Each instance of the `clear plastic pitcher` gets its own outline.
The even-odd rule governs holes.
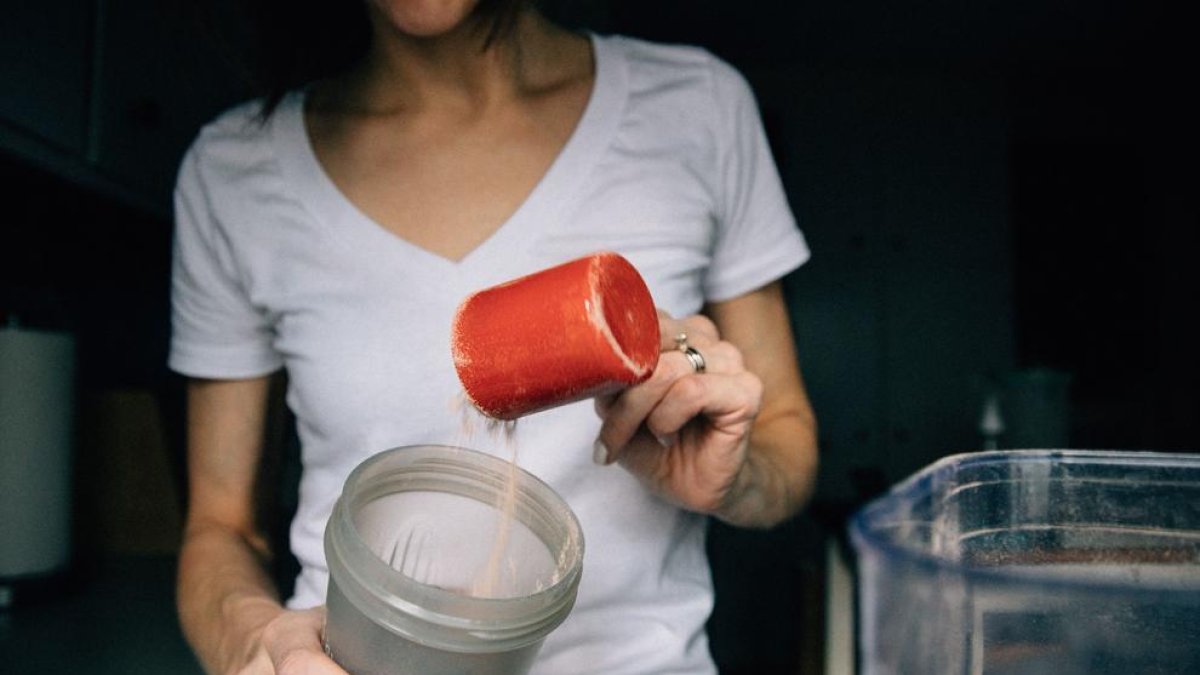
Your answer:
[[[859,560],[859,659],[862,673],[1003,675],[1009,673],[1067,675],[1200,673],[1200,455],[1124,452],[1031,450],[991,452],[948,457],[925,469],[855,514],[850,535]]]
[[[330,575],[327,599],[326,649],[333,659],[354,675],[479,673],[512,675],[527,672],[544,638],[572,611],[581,572],[584,544],[579,522],[565,503],[551,488],[532,475],[490,455],[455,447],[418,446],[392,449],[367,460],[350,474],[325,532],[325,546]],[[511,504],[511,520],[502,519],[506,504]]]

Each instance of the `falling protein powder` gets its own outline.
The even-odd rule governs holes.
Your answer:
[[[478,597],[501,597],[502,573],[505,567],[511,567],[516,563],[507,554],[515,512],[518,474],[517,441],[517,420],[504,421],[486,417],[463,394],[456,397],[455,406],[459,411],[461,423],[460,429],[462,446],[473,437],[478,423],[482,421],[491,440],[502,439],[509,455],[509,463],[504,488],[497,505],[497,526],[492,548],[484,568],[471,585],[469,594]],[[510,576],[515,574],[515,570],[509,569]]]
[[[507,560],[510,567],[515,562],[506,556],[515,512],[517,473],[517,465],[516,420],[503,422],[495,421],[489,422],[489,433],[495,433],[498,428],[503,435],[506,447],[509,451],[509,463],[505,486],[498,509],[497,533],[484,572],[476,581],[472,588],[472,595],[479,597],[494,597],[499,596],[502,564]]]

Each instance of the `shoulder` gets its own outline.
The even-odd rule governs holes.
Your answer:
[[[185,165],[190,161],[208,170],[217,170],[252,165],[271,156],[271,145],[274,128],[288,112],[287,107],[290,103],[287,98],[269,117],[262,116],[263,100],[257,99],[238,104],[226,109],[201,128],[189,146],[185,159]]]
[[[200,129],[190,144],[183,158],[178,177],[177,188],[186,191],[203,185],[208,191],[255,176],[276,172],[278,162],[274,139],[279,125],[285,122],[294,104],[290,96],[268,117],[262,116],[263,102],[257,99],[240,103],[223,111]]]
[[[226,109],[202,127],[193,142],[193,147],[204,149],[227,142],[241,142],[254,141],[266,135],[272,118],[263,118],[262,113],[263,101],[257,100],[246,101]]]
[[[749,93],[749,87],[744,77],[734,66],[705,48],[693,45],[655,42],[642,39],[618,35],[602,37],[603,41],[608,47],[621,55],[626,64],[632,90],[659,89],[668,88],[672,89],[691,90],[703,95],[721,97],[731,94],[741,96]]]

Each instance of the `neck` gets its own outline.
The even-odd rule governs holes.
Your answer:
[[[510,98],[554,80],[560,60],[556,58],[566,32],[547,21],[531,8],[519,13],[511,30],[499,36],[485,47],[489,27],[474,19],[463,22],[449,32],[432,37],[417,37],[399,32],[387,20],[373,20],[372,46],[366,57],[346,78],[345,96],[339,107],[347,106],[368,113],[382,113],[438,106],[467,106],[478,109]]]

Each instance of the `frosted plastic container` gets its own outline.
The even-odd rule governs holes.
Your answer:
[[[990,452],[949,457],[931,465],[858,512],[849,525],[859,573],[859,665],[863,674],[1121,674],[1200,673],[1200,455],[1123,452],[1030,450]]]
[[[325,547],[330,574],[327,598],[326,649],[330,656],[353,675],[521,674],[528,671],[545,637],[566,618],[573,607],[582,566],[583,540],[579,523],[565,502],[544,482],[503,460],[476,451],[444,446],[416,446],[389,450],[367,460],[350,474],[326,528]],[[496,566],[492,565],[502,505],[510,493],[513,515]],[[515,492],[506,490],[510,474],[516,477]]]

